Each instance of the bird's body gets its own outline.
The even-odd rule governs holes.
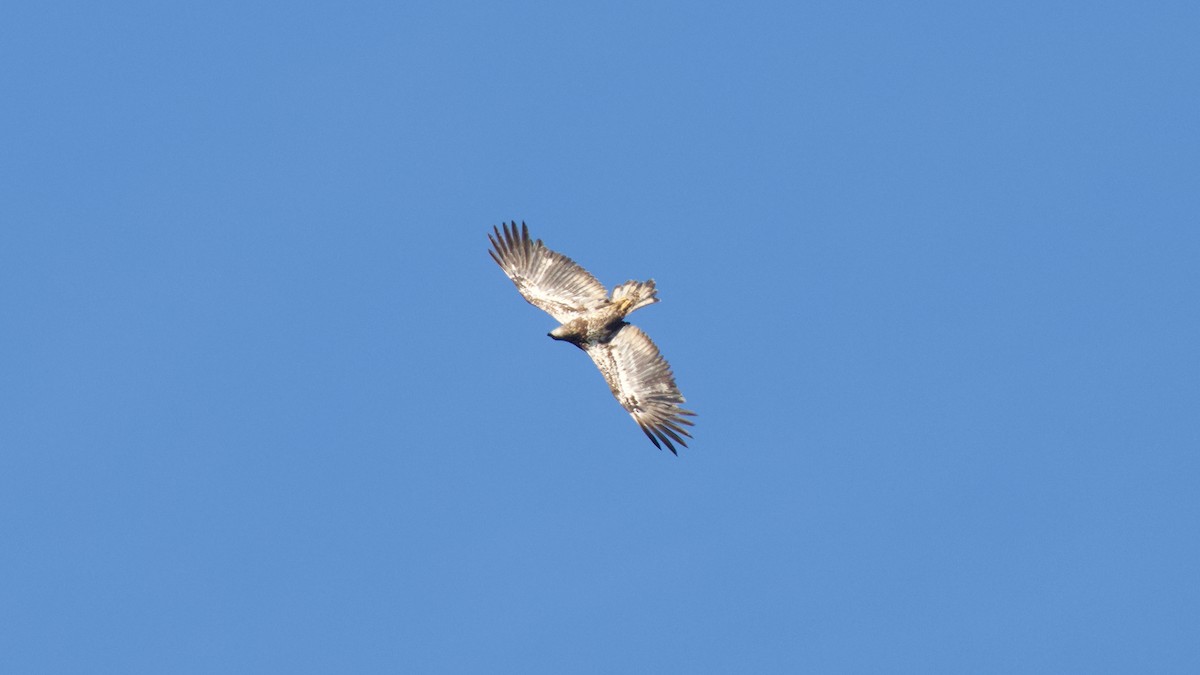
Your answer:
[[[693,425],[687,417],[696,414],[680,406],[685,401],[675,384],[670,368],[652,341],[639,329],[623,320],[631,312],[659,301],[654,281],[630,281],[614,288],[611,297],[597,279],[570,259],[545,247],[541,240],[531,240],[524,222],[519,232],[514,222],[511,228],[505,223],[503,233],[494,227],[495,236],[489,235],[494,250],[488,251],[528,301],[550,314],[562,324],[549,333],[550,337],[576,345],[590,356],[601,372],[618,402],[628,411],[654,445],[661,448],[660,441],[675,454],[674,442],[686,448],[683,436],[691,436],[683,427]]]
[[[653,280],[646,282],[631,281],[614,289],[613,297],[597,303],[587,312],[569,321],[565,322],[548,335],[552,338],[572,343],[586,351],[591,346],[610,342],[626,324],[623,320],[629,313],[641,307],[658,302]]]

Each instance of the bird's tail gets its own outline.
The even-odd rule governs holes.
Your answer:
[[[612,295],[612,302],[623,308],[623,314],[627,315],[633,311],[659,301],[653,279],[644,282],[634,281],[628,281],[614,288]]]

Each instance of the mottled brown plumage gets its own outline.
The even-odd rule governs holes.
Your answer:
[[[571,259],[545,247],[541,240],[531,240],[525,223],[518,229],[514,222],[488,235],[494,249],[488,252],[528,301],[553,316],[561,325],[549,333],[549,337],[571,343],[588,353],[603,375],[615,398],[630,414],[653,444],[661,449],[663,444],[673,453],[677,453],[674,443],[687,447],[683,437],[691,437],[684,426],[693,426],[688,417],[696,414],[681,407],[685,400],[676,386],[671,369],[653,342],[638,328],[625,322],[624,318],[634,310],[658,302],[654,281],[629,281],[616,287],[610,297],[599,281]]]

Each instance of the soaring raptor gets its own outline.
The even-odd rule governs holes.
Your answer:
[[[493,247],[489,253],[529,303],[547,312],[561,324],[547,335],[552,338],[572,343],[587,353],[599,368],[617,401],[627,410],[653,444],[661,450],[663,444],[676,455],[675,443],[687,448],[683,436],[692,437],[684,427],[694,425],[687,417],[696,414],[681,407],[685,400],[676,386],[670,367],[647,335],[623,319],[632,311],[658,302],[654,281],[629,281],[614,288],[611,297],[596,278],[568,257],[546,248],[541,240],[531,240],[525,223],[518,231],[515,221],[488,235]]]

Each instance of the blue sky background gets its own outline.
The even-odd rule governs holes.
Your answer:
[[[43,3],[6,4],[0,26],[0,670],[7,672],[547,672],[1200,672],[1200,41],[1196,3],[426,3]],[[545,337],[554,320],[526,304],[486,254],[488,228],[514,218],[611,285],[653,276],[664,301],[633,316],[664,350],[697,417],[694,444],[678,458],[652,448],[581,352]]]

